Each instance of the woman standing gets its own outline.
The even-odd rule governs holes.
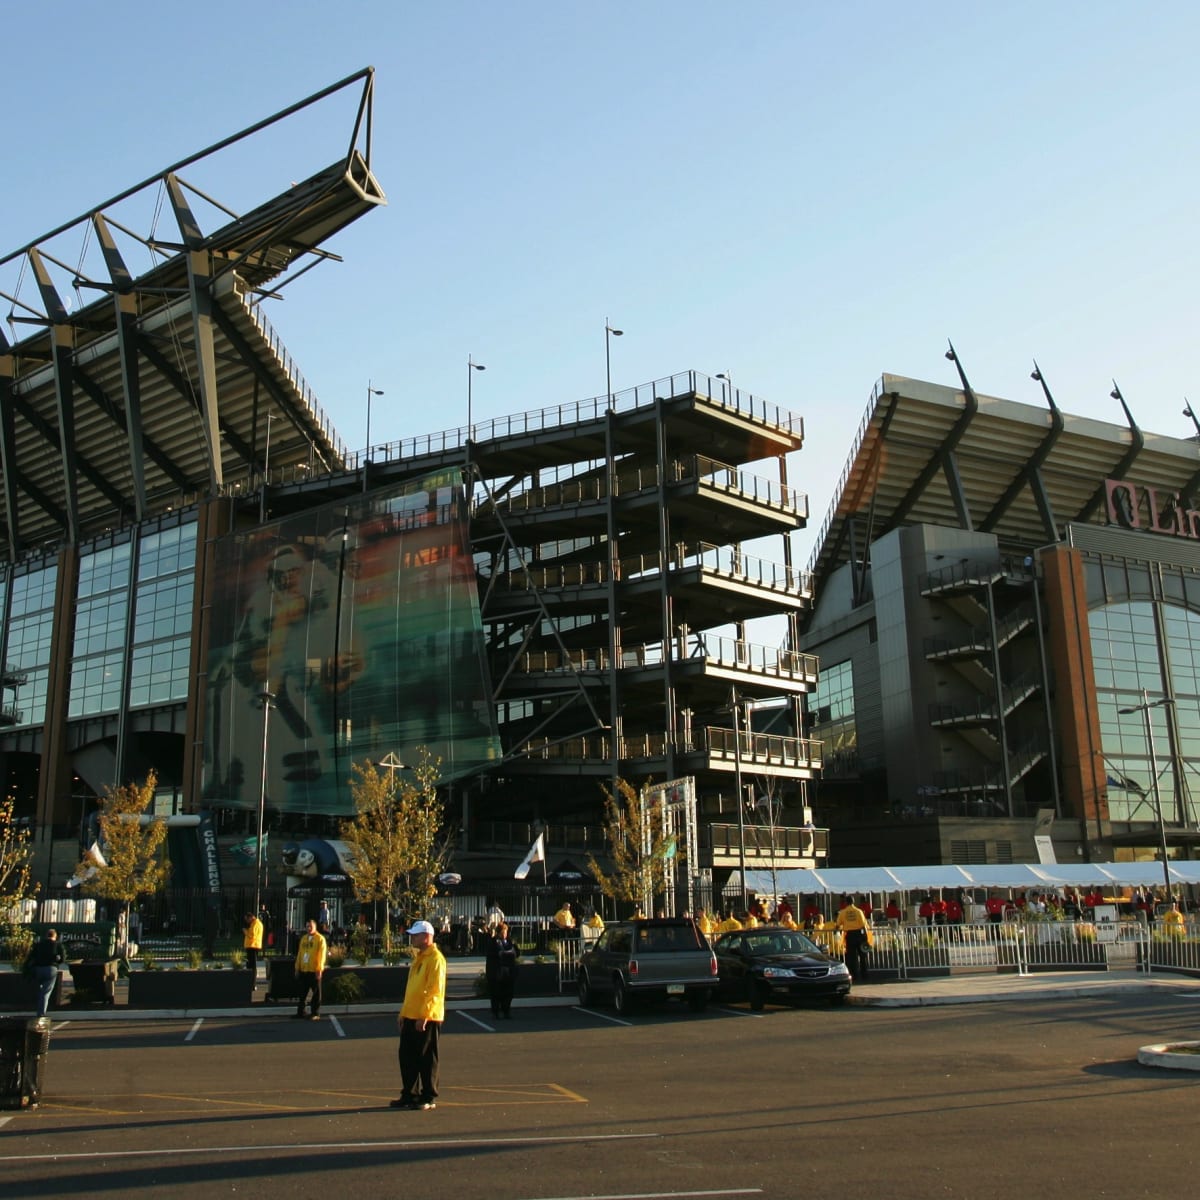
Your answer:
[[[511,1020],[511,1007],[514,991],[519,950],[514,942],[510,940],[508,923],[501,921],[495,929],[486,949],[485,971],[492,1014],[498,1018],[502,1016]]]

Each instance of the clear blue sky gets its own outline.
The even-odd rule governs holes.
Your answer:
[[[1182,397],[1197,401],[1197,138],[1200,7],[1194,3],[816,4],[800,0],[376,3],[71,3],[4,5],[6,149],[0,200],[0,252],[8,252],[163,167],[370,63],[377,68],[374,168],[390,202],[330,243],[347,261],[315,269],[267,311],[350,447],[363,445],[366,380],[386,390],[372,410],[373,441],[463,423],[468,353],[489,368],[474,381],[476,420],[603,393],[605,317],[627,332],[612,348],[616,389],[691,368],[732,372],[736,384],[804,415],[809,438],[791,479],[811,495],[812,530],[797,542],[803,563],[875,381],[885,370],[951,384],[957,379],[942,352],[952,338],[976,391],[1042,403],[1029,372],[1035,356],[1064,410],[1119,422],[1113,376],[1146,430],[1189,436]],[[194,182],[240,210],[339,158],[351,132],[350,96],[296,122],[255,157],[195,172]]]

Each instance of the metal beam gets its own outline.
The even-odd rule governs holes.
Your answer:
[[[15,558],[20,549],[19,532],[19,519],[15,472],[16,468],[15,429],[13,395],[14,363],[11,346],[0,329],[0,469],[3,473],[3,493],[7,524],[9,558]]]
[[[1077,523],[1089,522],[1105,502],[1106,490],[1103,479],[1112,479],[1123,480],[1144,446],[1144,435],[1134,420],[1115,380],[1110,396],[1119,402],[1124,412],[1132,434],[1131,446],[1114,467],[1106,471],[1101,483],[1091,499],[1075,517]]]
[[[188,248],[186,256],[194,341],[199,388],[199,407],[208,456],[210,488],[214,494],[219,491],[223,483],[223,467],[220,436],[219,407],[216,379],[216,359],[213,329],[212,263],[210,253],[203,249],[203,235],[186,199],[178,177],[171,173],[166,178],[166,188],[183,239]]]

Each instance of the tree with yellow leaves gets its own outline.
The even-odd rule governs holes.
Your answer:
[[[75,875],[83,881],[83,891],[106,899],[123,903],[127,930],[129,906],[141,895],[155,893],[163,887],[170,873],[170,865],[165,853],[166,823],[147,814],[154,801],[157,777],[152,769],[142,784],[133,783],[105,789],[98,811],[99,854],[87,854],[76,868]]]
[[[429,901],[437,892],[437,877],[445,867],[450,847],[450,832],[444,829],[444,806],[437,789],[441,762],[422,747],[419,764],[397,783],[394,770],[371,762],[353,765],[352,791],[356,815],[342,823],[340,834],[351,850],[350,877],[355,894],[361,903],[397,905],[410,920],[425,916]],[[390,922],[382,925],[384,951],[390,948]]]
[[[638,903],[647,914],[651,911],[654,894],[663,891],[666,866],[676,853],[675,839],[666,832],[662,799],[648,800],[625,780],[617,778],[615,794],[604,787],[605,801],[604,826],[613,870],[606,873],[589,853],[588,866],[602,893],[611,899]]]
[[[17,923],[14,911],[17,902],[36,892],[36,885],[31,887],[32,849],[30,842],[30,830],[15,818],[15,801],[11,796],[0,802],[0,926]]]

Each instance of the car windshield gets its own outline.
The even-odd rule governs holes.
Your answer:
[[[743,945],[746,951],[754,956],[781,954],[802,954],[821,951],[819,947],[801,933],[783,930],[747,933],[743,938]]]

